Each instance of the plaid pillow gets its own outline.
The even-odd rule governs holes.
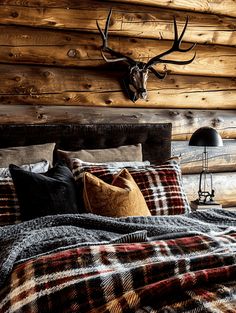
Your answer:
[[[153,165],[147,166],[127,167],[130,173],[139,187],[144,197],[148,207],[152,215],[169,215],[184,214],[190,212],[190,207],[185,193],[183,189],[181,171],[178,161],[175,159],[171,159],[162,165],[154,166]],[[96,166],[88,165],[76,159],[73,163],[73,173],[76,181],[80,183],[84,172],[89,172],[108,183],[112,183],[113,175],[120,171],[121,168],[117,167],[109,167],[109,165]]]
[[[19,206],[18,199],[16,195],[14,184],[12,179],[8,177],[9,178],[0,178],[0,226],[10,225],[11,224],[15,224],[21,222],[20,215],[20,211]]]
[[[21,217],[18,199],[16,193],[13,181],[8,168],[0,168],[0,226],[15,224],[21,222]],[[29,164],[23,165],[20,167],[28,171],[38,173],[42,173],[47,171],[49,167],[49,161],[43,160],[34,164]]]

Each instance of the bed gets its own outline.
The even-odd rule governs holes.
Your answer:
[[[11,179],[5,169],[4,176],[0,181],[0,211],[6,208],[6,196],[14,211],[2,214],[4,222],[0,228],[0,312],[34,312],[38,313],[55,312],[160,312],[164,313],[203,312],[236,312],[236,213],[219,209],[212,209],[191,213],[181,182],[181,172],[176,158],[171,158],[171,124],[159,124],[35,125],[0,125],[0,159],[7,164],[13,160],[11,153],[18,153],[16,161],[27,163],[25,169],[15,165],[10,166]],[[109,188],[106,199],[99,197],[102,193],[101,188],[121,187],[120,183],[129,179],[134,180],[147,205],[148,214],[124,214],[122,203],[120,216],[109,216],[109,210],[102,214],[94,213],[93,206],[103,201],[115,210],[120,205],[121,200],[114,205]],[[131,146],[140,149],[140,142],[142,146],[142,159],[128,160],[91,162],[71,157],[70,151],[90,149],[117,149],[122,146]],[[44,176],[48,189],[55,191],[47,183],[53,183],[56,166],[65,171],[69,186],[69,194],[59,189],[50,206],[41,207],[45,197],[41,197],[39,185],[39,177]],[[32,152],[26,149],[22,160],[18,150],[9,152],[9,160],[6,147],[45,145],[52,156],[50,162],[54,167],[44,169],[47,159],[35,167],[32,157],[41,154],[37,149]],[[82,196],[88,195],[83,184],[85,175],[93,188],[100,186],[94,204],[90,201],[97,189],[93,189],[88,198]],[[20,203],[25,201],[29,204],[26,210],[16,203],[16,196],[22,197]],[[118,187],[114,184],[126,168],[125,180],[121,177]],[[91,212],[83,202],[82,198],[89,201]],[[139,196],[136,192],[131,204]],[[72,186],[76,192],[71,196]],[[78,205],[72,209],[74,200]],[[142,200],[134,205],[139,206]]]

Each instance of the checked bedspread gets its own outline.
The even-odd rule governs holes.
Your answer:
[[[45,312],[137,312],[141,313],[148,312],[176,313],[221,312],[231,313],[236,312],[236,232],[232,227],[221,232],[210,234],[180,234],[174,238],[156,240],[152,238],[145,242],[128,242],[99,244],[77,247],[68,247],[59,251],[46,253],[17,264],[0,292],[0,312],[20,312],[24,313],[33,312],[38,313]]]

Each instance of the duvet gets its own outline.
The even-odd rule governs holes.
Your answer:
[[[118,218],[108,218],[89,214],[49,216],[10,226],[0,227],[0,312],[28,312],[40,313],[53,312],[160,312],[164,313],[236,312],[236,213],[222,210],[208,210],[185,215]]]

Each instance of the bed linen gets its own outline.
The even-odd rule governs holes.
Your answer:
[[[95,312],[174,312],[178,313],[189,312],[236,312],[236,213],[227,211],[213,209],[175,216],[162,216],[111,218],[87,214],[48,216],[28,221],[15,225],[0,227],[0,312]]]

